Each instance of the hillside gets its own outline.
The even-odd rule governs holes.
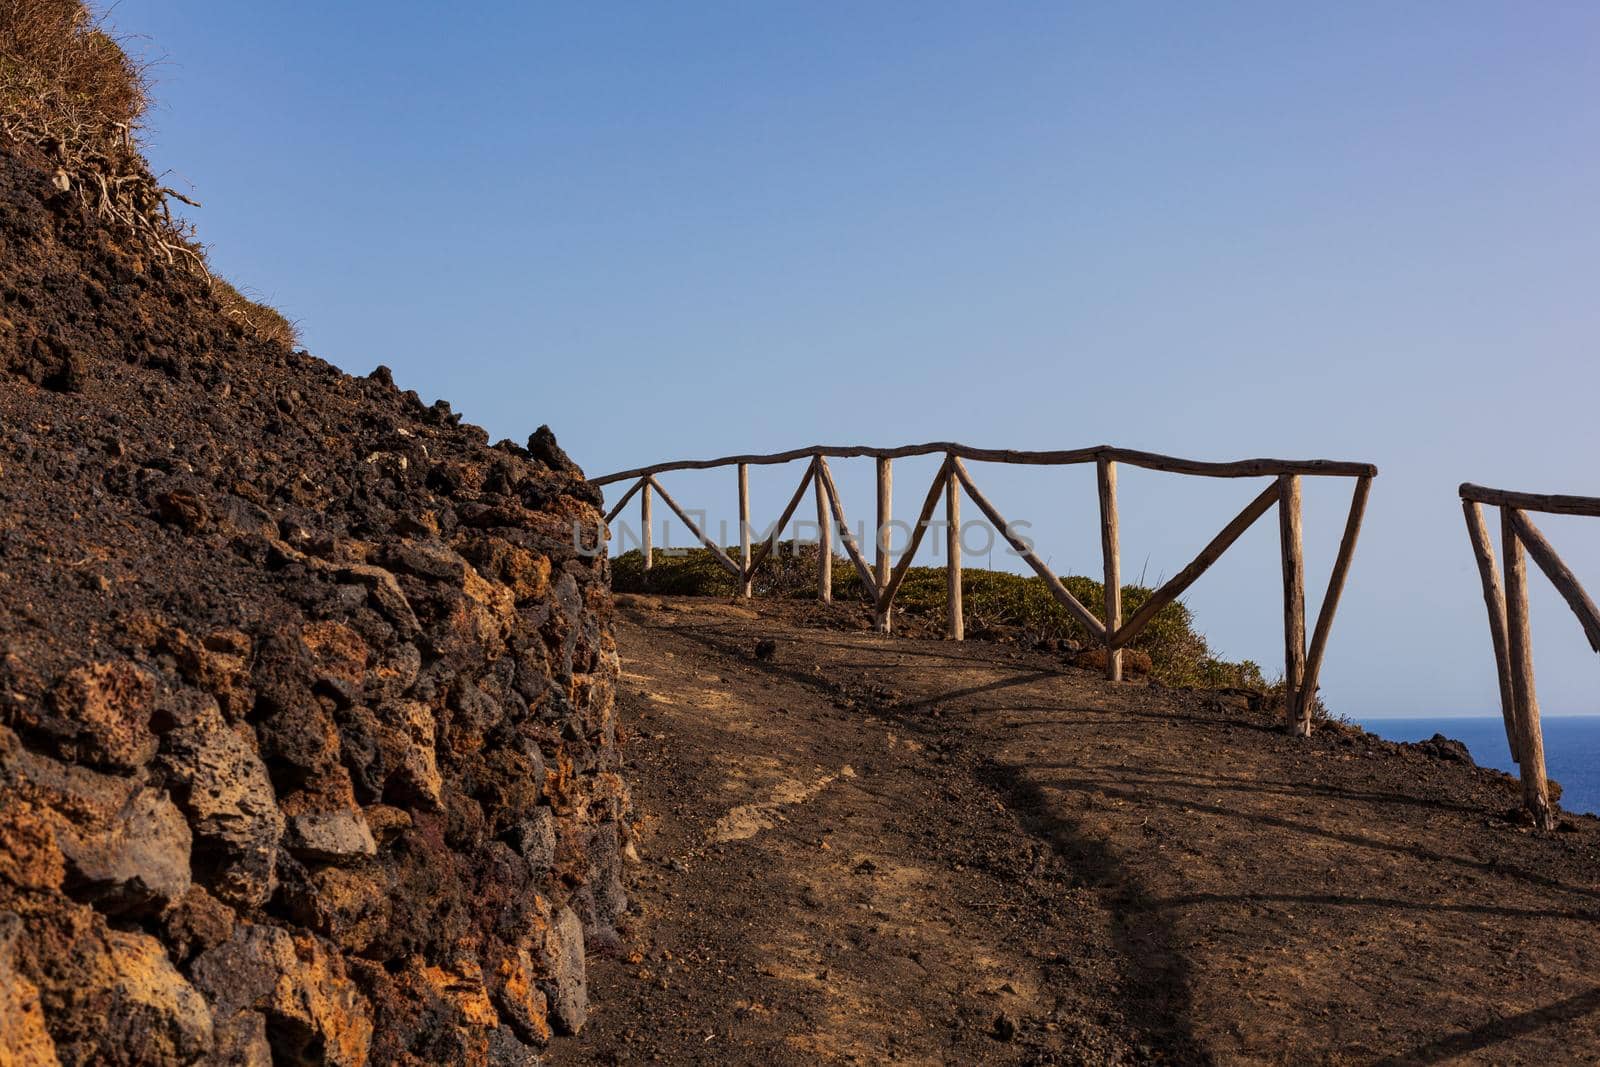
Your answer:
[[[544,428],[523,446],[501,442],[395,385],[384,367],[358,379],[290,346],[283,324],[212,278],[127,134],[144,101],[138,74],[74,1],[34,0],[0,7],[0,713],[0,1063],[527,1063],[555,1030],[577,1031],[586,1020],[585,957],[616,940],[628,798],[619,776],[606,563],[573,550],[574,527],[596,536],[598,496]]]

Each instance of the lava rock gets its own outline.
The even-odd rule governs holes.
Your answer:
[[[1461,741],[1448,738],[1436,732],[1431,738],[1421,742],[1411,743],[1408,747],[1436,759],[1473,766],[1475,763],[1466,745]]]
[[[300,859],[333,863],[347,863],[374,856],[377,852],[376,843],[366,821],[358,810],[345,810],[308,812],[291,817],[285,840],[290,850]]]
[[[265,1036],[271,1046],[270,1062],[360,1064],[366,1061],[372,1034],[368,1003],[347,975],[343,960],[312,935],[294,935],[276,927],[242,923],[227,941],[197,957],[190,968],[195,985],[208,995],[219,1019],[229,1028],[229,1038],[256,1050],[256,1035]]]
[[[557,913],[549,931],[545,948],[546,968],[551,977],[546,984],[545,991],[551,1003],[553,1022],[562,1033],[575,1034],[581,1030],[587,1020],[588,1002],[583,925],[574,911],[564,907]]]

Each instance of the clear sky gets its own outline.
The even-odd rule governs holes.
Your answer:
[[[114,23],[161,63],[147,142],[152,160],[206,205],[195,216],[220,270],[298,319],[310,350],[355,374],[388,363],[400,383],[518,441],[544,421],[591,474],[667,459],[843,442],[889,444],[946,438],[991,447],[1064,448],[1105,442],[1211,460],[1261,455],[1373,460],[1382,469],[1322,680],[1334,710],[1365,716],[1492,713],[1497,707],[1486,624],[1455,490],[1460,481],[1599,495],[1600,313],[1600,6],[1583,3],[1110,4],[842,3],[440,4],[122,0]],[[1124,576],[1170,577],[1255,491],[1253,484],[1124,472]],[[1276,530],[1269,518],[1194,587],[1188,601],[1220,652],[1282,664]],[[1041,551],[1063,572],[1097,573],[1098,534],[1092,470],[975,469],[1000,509],[1032,522]],[[1595,712],[1600,666],[1564,605],[1535,574],[1535,652],[1546,713]],[[1309,481],[1305,489],[1310,601],[1319,600],[1349,494],[1347,483]],[[1548,520],[1544,530],[1600,594],[1600,520]],[[682,501],[732,509],[732,473],[669,479]],[[756,511],[773,518],[800,473],[757,472]],[[869,460],[838,468],[848,510],[871,507]],[[898,511],[910,518],[929,475],[911,463],[897,469]]]

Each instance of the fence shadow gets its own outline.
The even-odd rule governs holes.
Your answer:
[[[1026,779],[1026,768],[1000,763],[983,753],[971,752],[971,760],[981,784],[993,791],[1015,818],[1020,829],[1047,845],[1079,884],[1096,888],[1113,916],[1112,934],[1122,965],[1120,977],[1124,1016],[1149,1048],[1156,1062],[1176,1064],[1210,1064],[1211,1058],[1192,1032],[1191,966],[1177,949],[1171,925],[1141,884],[1105,844],[1054,811],[1037,787]],[[745,659],[745,645],[724,626],[679,626],[674,631],[720,654]],[[764,673],[830,696],[838,690],[828,679],[775,663],[757,661],[752,665]],[[938,727],[912,705],[890,704],[873,707],[873,713],[911,732],[929,733]],[[946,743],[953,734],[947,731],[940,736]]]

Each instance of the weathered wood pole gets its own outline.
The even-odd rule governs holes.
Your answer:
[[[608,525],[620,514],[626,505],[639,490],[646,484],[647,478],[642,478],[634,483],[612,507],[610,511],[605,515],[605,521]]]
[[[1186,566],[1147,598],[1141,606],[1113,637],[1113,643],[1124,648],[1161,610],[1174,601],[1191,585],[1248,529],[1269,509],[1279,502],[1279,486],[1273,481],[1249,504]]]
[[[1516,706],[1524,806],[1539,829],[1551,829],[1554,822],[1549,800],[1540,717],[1535,687],[1531,648],[1531,635],[1525,554],[1515,528],[1514,509],[1502,505],[1502,547],[1505,558],[1505,598],[1507,617],[1508,663]]]
[[[879,602],[875,610],[874,624],[876,632],[886,634],[892,631],[892,605],[882,602],[882,594],[887,586],[890,573],[890,548],[888,539],[891,534],[889,526],[892,520],[892,458],[881,457],[876,460],[876,546],[874,573],[876,588],[873,593]]]
[[[1479,503],[1464,499],[1462,503],[1466,523],[1480,575],[1485,605],[1487,610],[1503,718],[1509,749],[1514,761],[1520,762],[1520,749],[1515,696],[1513,692],[1509,666],[1505,599],[1489,533]]]
[[[818,455],[816,469],[829,503],[831,520],[836,526],[840,541],[845,549],[847,557],[855,569],[863,590],[874,590],[873,598],[876,603],[876,580],[872,567],[867,561],[851,530],[838,492],[825,457]]]
[[[1316,696],[1320,672],[1332,626],[1352,562],[1363,519],[1372,479],[1368,476],[1361,476],[1356,481],[1342,539],[1316,621],[1301,681],[1301,716],[1309,730],[1309,720]]]
[[[1049,568],[1031,551],[975,484],[958,457],[950,461],[962,488],[994,526],[1011,545],[1013,550],[1027,562],[1045,584],[1047,589],[1062,607],[1079,622],[1093,638],[1103,640],[1107,632],[1099,618],[1072,595]],[[935,488],[940,484],[936,479]]]
[[[815,457],[813,463],[815,496],[818,531],[818,599],[825,604],[832,601],[832,543],[833,523],[825,486]]]
[[[741,596],[747,599],[751,597],[753,583],[749,575],[752,556],[752,535],[750,523],[749,480],[748,464],[740,463],[737,467],[738,495],[741,556]]]
[[[1561,594],[1580,621],[1592,649],[1600,653],[1600,612],[1570,569],[1524,511],[1514,510],[1512,516],[1518,536],[1527,553]]]
[[[961,581],[962,559],[960,520],[960,483],[952,462],[947,470],[945,491],[946,499],[947,599],[947,637],[958,642],[964,640],[964,626]]]
[[[684,508],[680,505],[676,501],[660,483],[651,476],[650,481],[651,486],[673,513],[677,515],[689,531],[724,569],[735,576],[741,575],[740,567],[727,554],[723,547],[707,535]]]
[[[911,527],[911,533],[908,545],[902,550],[900,558],[891,571],[888,584],[879,596],[880,603],[891,605],[912,564],[916,554],[929,527],[940,497],[945,489],[945,479],[953,467],[948,459],[938,470],[932,479],[917,518]]]
[[[640,501],[641,540],[643,563],[643,570],[647,575],[653,566],[652,496],[652,487],[647,481],[641,490]]]
[[[1106,676],[1109,681],[1120,681],[1122,677],[1122,652],[1112,641],[1121,624],[1120,556],[1117,502],[1117,470],[1115,462],[1102,458],[1097,463],[1103,562],[1105,646],[1107,656]]]
[[[1284,679],[1285,726],[1292,733],[1307,737],[1310,732],[1309,701],[1302,714],[1302,686],[1306,657],[1303,545],[1301,512],[1301,486],[1299,475],[1282,475],[1278,478],[1280,532],[1284,597],[1285,664]]]
[[[751,577],[771,553],[777,550],[781,535],[803,499],[807,488],[814,479],[816,468],[814,464],[806,466],[801,480],[779,518],[772,526],[768,536],[762,540],[745,572],[746,577]]]

